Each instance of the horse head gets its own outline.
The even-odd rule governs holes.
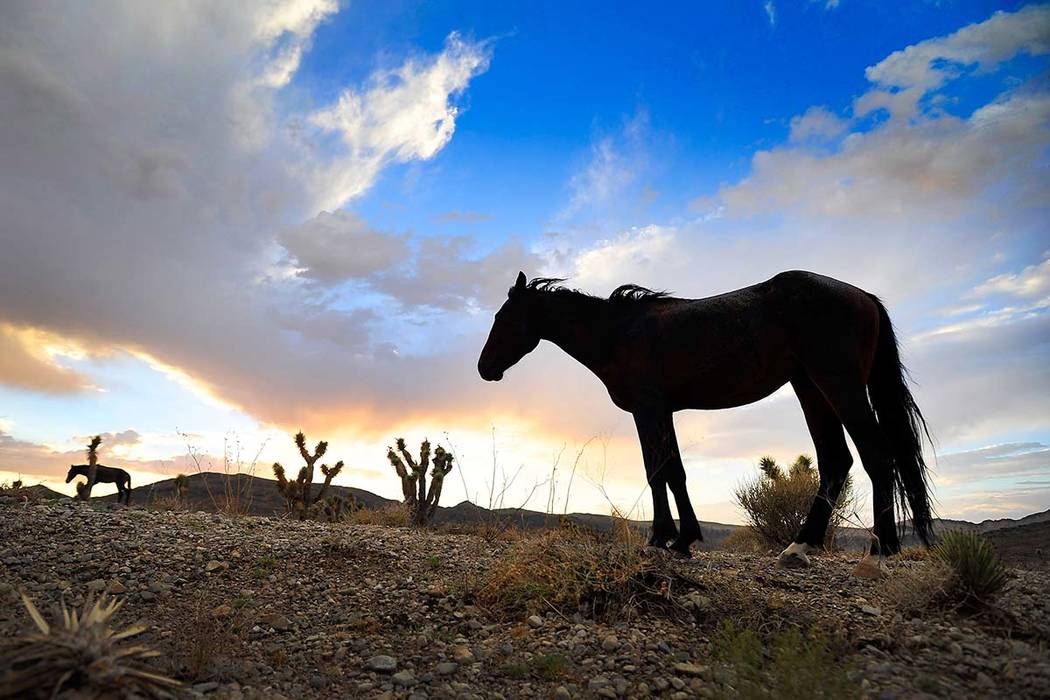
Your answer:
[[[528,296],[527,280],[523,272],[519,272],[514,285],[508,292],[508,298],[497,312],[486,343],[481,353],[478,363],[478,370],[481,377],[487,381],[499,381],[507,370],[539,345],[540,337],[532,316]]]

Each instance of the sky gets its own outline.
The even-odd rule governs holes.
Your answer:
[[[493,316],[517,274],[566,277],[572,286],[601,296],[627,281],[698,298],[759,282],[784,269],[809,269],[853,283],[885,299],[935,442],[928,455],[939,515],[973,520],[1021,516],[1050,506],[1050,5],[1018,2],[734,1],[670,4],[657,10],[633,3],[370,2],[303,0],[66,3],[44,1],[0,4],[0,478],[73,490],[61,481],[91,435],[103,434],[102,462],[127,467],[138,485],[198,468],[241,469],[268,477],[271,463],[298,464],[292,433],[330,441],[329,457],[347,462],[337,482],[396,497],[401,491],[384,452],[396,437],[444,444],[458,457],[442,499],[553,510],[651,513],[633,422],[584,368],[546,342],[494,384],[480,380],[475,365]],[[813,449],[797,402],[788,386],[763,401],[734,410],[676,414],[691,495],[701,520],[741,522],[732,492],[766,453],[785,461]],[[857,462],[862,514],[867,482]]]

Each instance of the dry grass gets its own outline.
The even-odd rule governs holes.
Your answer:
[[[236,612],[225,618],[218,618],[209,605],[206,596],[202,595],[187,608],[183,617],[185,624],[174,627],[172,640],[174,653],[169,660],[173,673],[195,680],[224,679],[230,660],[240,655],[243,651],[244,642],[240,634],[241,625]]]
[[[2,652],[6,669],[0,683],[0,697],[40,698],[74,695],[78,697],[126,697],[171,698],[181,683],[154,671],[147,663],[161,654],[146,647],[128,641],[145,630],[144,626],[136,625],[118,631],[112,627],[112,619],[122,604],[105,595],[86,601],[81,611],[67,609],[64,605],[56,611],[54,623],[47,622],[24,592],[21,599],[36,629],[4,642]]]
[[[642,608],[671,604],[670,591],[673,583],[681,577],[668,566],[665,554],[646,548],[642,536],[622,518],[616,518],[611,533],[585,532],[573,527],[565,527],[526,537],[510,545],[471,592],[477,603],[498,615],[519,616],[552,610],[567,616],[577,613],[596,618],[616,618],[630,615]]]
[[[403,527],[409,525],[409,512],[403,504],[395,503],[376,509],[360,508],[351,512],[343,521],[351,524],[364,525],[377,525],[389,527]]]
[[[881,584],[883,597],[896,609],[902,613],[907,614],[928,612],[931,608],[941,607],[948,598],[951,587],[952,573],[951,568],[939,560],[928,558],[906,567],[898,566],[891,577],[886,578]]]
[[[745,526],[733,530],[730,534],[720,545],[720,549],[731,552],[753,554],[769,552],[770,548],[769,543],[751,527]]]
[[[446,534],[471,535],[481,538],[487,543],[512,542],[521,541],[526,535],[523,529],[515,525],[493,520],[485,520],[471,523],[444,523],[437,528],[438,532]]]

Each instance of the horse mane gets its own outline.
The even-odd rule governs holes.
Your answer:
[[[669,298],[670,293],[665,291],[657,291],[632,283],[622,285],[618,287],[605,299],[562,285],[566,278],[535,278],[526,284],[526,289],[531,291],[562,296],[567,295],[577,296],[606,301],[616,304],[632,304],[645,303]]]

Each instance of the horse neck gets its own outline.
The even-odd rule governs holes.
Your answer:
[[[606,301],[581,295],[552,295],[541,297],[539,333],[540,337],[555,344],[572,357],[596,373],[608,354],[611,320],[605,308]]]

